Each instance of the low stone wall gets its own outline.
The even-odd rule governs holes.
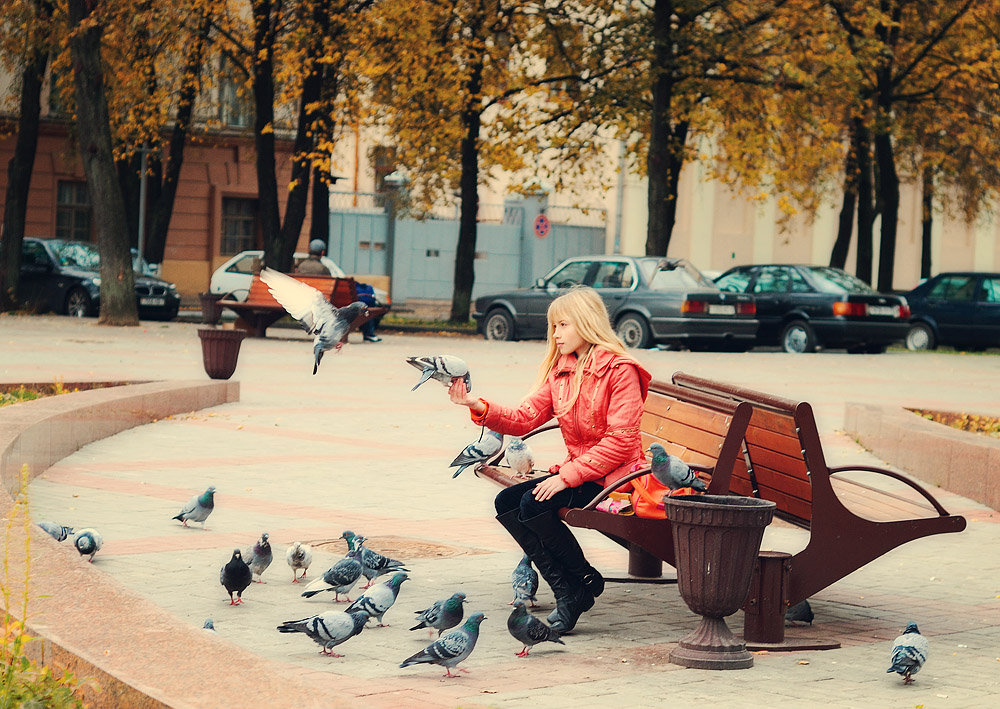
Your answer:
[[[925,419],[903,408],[878,406],[848,402],[845,409],[845,431],[874,454],[921,480],[974,500],[993,509],[1000,510],[1000,439],[964,431]]]

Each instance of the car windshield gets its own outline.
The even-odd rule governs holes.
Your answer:
[[[100,254],[95,244],[76,242],[65,242],[53,240],[48,243],[61,267],[93,271],[98,270],[100,265]]]
[[[826,267],[810,267],[809,270],[818,289],[823,292],[830,293],[849,293],[870,294],[877,292],[866,283],[853,275],[837,269]]]
[[[688,262],[683,260],[651,259],[644,259],[640,265],[651,290],[676,290],[692,288],[709,288],[717,291],[718,286],[703,276],[700,271]]]

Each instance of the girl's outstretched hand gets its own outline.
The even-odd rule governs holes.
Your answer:
[[[466,384],[463,378],[454,378],[448,390],[451,401],[456,404],[479,409],[475,413],[482,413],[483,407],[479,399],[470,395],[466,388]]]

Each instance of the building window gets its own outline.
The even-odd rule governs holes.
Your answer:
[[[391,146],[384,146],[380,145],[374,147],[372,154],[375,189],[375,193],[382,193],[385,189],[384,181],[386,176],[396,170],[396,161],[395,148]]]
[[[222,216],[220,254],[224,256],[234,255],[243,251],[257,248],[257,199],[224,197],[222,201]]]
[[[57,187],[56,232],[56,238],[79,241],[91,241],[91,206],[86,182],[64,181],[59,181]]]
[[[223,58],[220,68],[219,89],[219,119],[223,126],[244,128],[251,126],[252,111],[246,91],[240,81],[241,75],[240,70],[235,67],[230,60]]]

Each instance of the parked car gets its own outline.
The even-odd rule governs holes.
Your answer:
[[[1000,346],[1000,273],[968,272],[951,272],[939,274],[925,281],[905,295],[911,309],[909,328],[906,338],[906,346],[912,350],[933,349],[941,344],[974,350]]]
[[[475,300],[473,316],[481,333],[489,340],[505,340],[545,338],[547,334],[547,310],[550,303],[567,288],[580,284],[595,287],[604,301],[617,333],[628,347],[645,348],[661,343],[697,348],[716,347],[733,350],[746,350],[753,346],[757,327],[754,298],[750,295],[724,293],[686,260],[670,258],[595,255],[576,257],[563,261],[532,287],[480,297]]]
[[[785,352],[794,353],[812,352],[819,348],[843,348],[852,353],[882,353],[890,343],[904,340],[908,328],[909,310],[906,300],[900,296],[878,293],[863,281],[839,269],[822,266],[767,264],[733,267],[715,280],[722,290],[735,293],[751,293],[755,296],[759,322],[758,345],[780,345]]]
[[[20,276],[19,298],[33,307],[80,317],[97,315],[100,307],[100,255],[95,243],[28,237],[23,240]],[[135,291],[139,317],[144,319],[171,320],[178,314],[180,298],[175,285],[163,279],[135,271]],[[137,253],[133,253],[134,265],[142,265]]]

